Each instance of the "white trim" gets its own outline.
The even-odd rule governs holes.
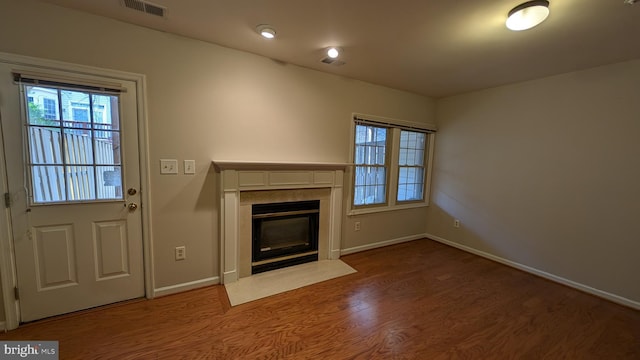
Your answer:
[[[223,277],[221,278],[225,281],[223,281],[224,284],[231,283],[237,281],[238,281],[239,278],[238,273],[235,269],[231,271],[227,271],[223,272]]]
[[[150,197],[150,171],[149,158],[148,127],[146,93],[146,75],[52,60],[0,52],[0,63],[5,63],[18,68],[22,66],[57,74],[61,73],[82,75],[88,78],[104,81],[106,79],[135,82],[136,90],[140,178],[141,188],[139,192],[141,197],[141,212],[145,286],[145,296],[152,299],[154,295],[153,248],[151,230]],[[18,302],[13,300],[13,287],[16,282],[15,263],[10,233],[0,233],[0,247],[3,251],[0,257],[0,273],[2,277],[6,326],[10,329],[17,328],[19,320]],[[3,178],[0,187],[3,193],[7,191],[5,186],[6,174],[0,174]],[[9,216],[9,211],[5,209],[5,215]]]
[[[220,284],[220,277],[217,276],[194,281],[163,287],[154,290],[154,295],[156,297],[169,295],[199,288]]]
[[[456,243],[452,241],[431,234],[425,233],[424,236],[430,239],[491,260],[529,273],[552,281],[564,285],[616,303],[630,307],[640,311],[640,302],[635,301],[582,284],[544,271],[503,258],[489,253]]]
[[[154,270],[153,245],[151,209],[151,182],[150,177],[151,171],[149,158],[148,109],[146,95],[146,75],[139,75],[140,80],[136,82],[136,86],[138,117],[138,137],[139,159],[140,189],[139,189],[141,204],[140,211],[141,211],[143,246],[143,250],[145,278],[145,294],[146,298],[150,299],[154,297],[155,275]]]
[[[0,217],[0,228],[7,230],[0,233],[0,282],[3,296],[2,300],[4,309],[5,317],[3,324],[4,330],[17,328],[19,323],[18,313],[19,314],[18,302],[14,298],[14,288],[17,282],[16,280],[15,261],[13,249],[13,242],[11,241],[12,231],[11,217],[10,208],[4,208]],[[8,191],[5,156],[4,153],[4,134],[0,131],[0,160],[3,164],[0,167],[0,192],[3,197]],[[0,122],[0,129],[2,131],[2,126]],[[0,112],[0,120],[2,115]]]
[[[244,170],[321,170],[341,170],[354,164],[346,163],[312,162],[268,161],[244,161],[222,160],[213,160],[212,163],[218,171],[231,170],[235,170],[239,171]]]
[[[341,255],[346,255],[373,249],[387,246],[402,243],[416,240],[425,238],[425,234],[417,234],[415,235],[411,235],[394,239],[382,241],[370,244],[343,249],[341,251]]]
[[[19,304],[14,298],[14,289],[17,283],[16,276],[14,251],[13,250],[12,234],[11,213],[10,208],[4,208],[0,217],[0,228],[7,230],[0,233],[0,279],[2,290],[3,298],[2,298],[5,316],[3,324],[5,331],[17,328],[19,324]],[[2,195],[9,192],[8,188],[5,157],[4,150],[4,134],[0,131],[0,162],[2,162],[2,166],[0,166],[0,191]],[[0,63],[2,60],[2,53],[0,53]],[[0,112],[0,121],[2,115]]]

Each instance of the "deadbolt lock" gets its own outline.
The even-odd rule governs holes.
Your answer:
[[[128,195],[132,196],[136,194],[137,192],[138,191],[134,188],[129,188],[127,192],[128,194]]]

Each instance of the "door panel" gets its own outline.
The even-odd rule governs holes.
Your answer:
[[[66,224],[64,225],[52,225],[37,227],[34,228],[33,240],[35,249],[35,258],[36,275],[38,279],[38,291],[55,289],[61,287],[77,285],[77,270],[75,261],[76,257],[74,233],[72,224]]]
[[[96,259],[95,257],[97,279],[102,280],[129,275],[129,255],[126,222],[120,220],[105,222],[93,223],[94,246],[96,250]]]
[[[128,204],[140,205],[140,192],[123,193],[122,189],[140,189],[136,88],[132,81],[117,81],[125,91],[115,95],[51,85],[19,85],[12,78],[13,66],[1,63],[0,68],[0,106],[6,155],[8,185],[12,200],[11,213],[18,283],[21,321],[28,321],[144,296],[141,212]],[[67,79],[88,76],[52,71],[50,75]],[[89,77],[89,81],[100,81],[95,77]]]

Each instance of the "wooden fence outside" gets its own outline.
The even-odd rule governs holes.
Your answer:
[[[96,138],[93,145],[91,136],[67,130],[64,134],[64,143],[59,129],[52,128],[30,127],[29,131],[31,174],[34,203],[40,203],[108,199],[118,198],[121,181],[119,175],[120,166],[114,166],[114,153],[113,144],[110,140]],[[63,151],[68,165],[64,165],[62,153]],[[113,181],[115,175],[118,181]]]

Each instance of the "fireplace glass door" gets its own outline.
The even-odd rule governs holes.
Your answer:
[[[252,274],[273,269],[316,260],[318,256],[318,242],[319,200],[263,204],[256,204],[252,206],[252,216],[253,220],[252,233],[253,237],[252,250]]]

